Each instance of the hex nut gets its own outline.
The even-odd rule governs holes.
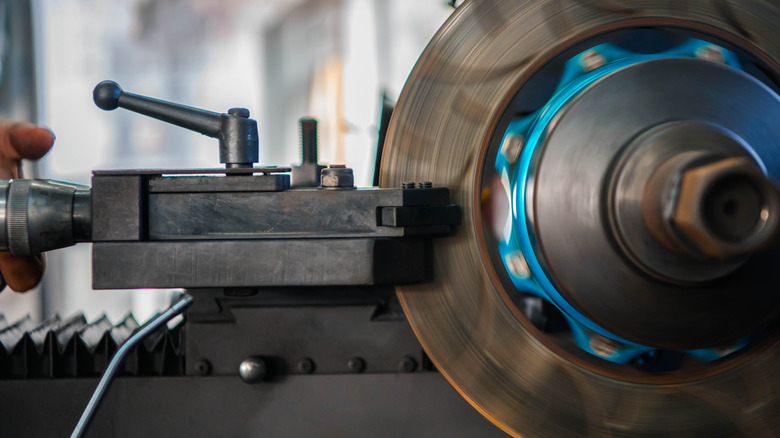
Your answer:
[[[771,241],[778,227],[778,215],[780,211],[780,203],[776,190],[760,169],[747,158],[740,157],[725,159],[690,169],[683,173],[680,184],[679,196],[672,215],[673,226],[682,232],[704,255],[720,259],[728,259],[759,250]],[[756,196],[764,204],[758,214],[755,226],[744,235],[733,239],[728,239],[718,233],[705,216],[707,212],[705,203],[718,183],[734,177],[746,182],[758,192]],[[725,211],[730,208],[726,204]],[[722,213],[729,214],[729,210]]]
[[[351,189],[355,188],[354,183],[354,177],[353,170],[344,166],[331,165],[327,168],[321,170],[321,187],[328,189]]]

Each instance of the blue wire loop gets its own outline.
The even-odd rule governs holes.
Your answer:
[[[532,177],[532,164],[542,148],[548,128],[565,106],[601,78],[630,66],[653,60],[668,58],[695,58],[704,49],[717,47],[723,55],[723,63],[740,71],[742,67],[736,54],[702,40],[691,39],[668,51],[652,54],[636,54],[610,43],[599,45],[585,51],[566,62],[560,82],[553,96],[548,103],[534,114],[511,122],[505,134],[495,163],[495,167],[510,197],[511,210],[499,249],[504,265],[518,292],[529,294],[550,302],[562,312],[571,329],[576,345],[587,352],[612,362],[627,363],[646,353],[654,353],[656,349],[628,341],[608,331],[588,318],[568,302],[558,289],[536,255],[534,234],[526,213],[526,188]],[[735,350],[724,354],[722,349],[708,349],[684,351],[688,354],[705,361],[716,360],[747,345],[749,337],[739,342]],[[594,54],[603,57],[603,65],[590,71],[585,69],[585,57]],[[603,349],[594,348],[592,340],[600,336],[606,338],[611,345],[618,345],[606,354]],[[516,141],[518,136],[523,139],[523,146],[519,156],[510,157],[511,141]],[[517,269],[517,263],[523,263],[527,269]]]
[[[83,436],[102,399],[114,378],[120,369],[123,361],[132,348],[156,330],[181,313],[193,303],[193,298],[185,294],[183,297],[163,313],[156,316],[135,332],[116,352],[105,371],[73,432],[70,438],[78,438]]]

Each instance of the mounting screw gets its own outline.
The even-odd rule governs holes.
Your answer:
[[[707,45],[701,47],[696,51],[695,56],[700,59],[706,60],[718,63],[726,63],[726,55],[722,48],[715,45]]]
[[[512,274],[517,277],[524,278],[530,278],[531,272],[523,253],[520,251],[515,251],[508,255],[505,260],[507,266]]]
[[[427,182],[420,182],[419,184],[419,188],[424,189],[429,189],[433,187],[433,186],[432,182]]]
[[[201,376],[208,376],[211,372],[211,365],[208,360],[203,359],[195,362],[194,368],[196,375]]]
[[[343,165],[330,165],[328,168],[322,169],[321,176],[321,187],[328,189],[354,189],[354,179],[353,170]]]
[[[607,64],[607,60],[605,56],[599,52],[595,50],[590,50],[581,56],[579,63],[585,72],[590,72],[606,65]]]
[[[404,356],[399,362],[397,367],[399,372],[404,373],[411,373],[415,371],[417,367],[417,364],[414,358],[410,356]]]
[[[362,358],[358,357],[354,357],[348,361],[347,365],[349,370],[354,373],[361,373],[365,370],[366,364]]]
[[[519,134],[513,133],[509,133],[506,137],[501,151],[505,158],[511,163],[516,163],[519,159],[520,155],[525,144],[525,136]]]
[[[620,342],[610,339],[595,333],[591,333],[589,340],[590,347],[593,353],[603,358],[611,358],[617,354],[622,346]]]
[[[415,189],[416,187],[416,183],[414,182],[403,182],[402,185],[402,189]]]
[[[261,382],[266,377],[267,367],[265,361],[259,357],[249,357],[242,361],[239,366],[239,377],[246,383],[252,384]]]
[[[314,369],[314,363],[311,359],[307,358],[306,358],[299,360],[296,367],[299,372],[305,374],[309,374],[313,373]]]

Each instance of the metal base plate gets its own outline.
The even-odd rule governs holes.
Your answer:
[[[85,436],[89,438],[108,437],[265,437],[384,438],[440,436],[459,438],[500,438],[506,435],[471,410],[437,373],[389,374],[288,376],[285,381],[248,385],[235,376],[223,377],[123,377],[116,379],[99,409]],[[3,397],[0,403],[0,421],[3,437],[65,437],[70,435],[97,382],[92,379],[67,380],[0,381]]]

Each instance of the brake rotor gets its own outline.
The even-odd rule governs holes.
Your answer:
[[[495,247],[495,239],[484,207],[493,194],[493,163],[509,121],[523,114],[523,101],[533,100],[538,78],[550,66],[594,46],[620,38],[625,32],[646,29],[708,41],[752,59],[756,74],[771,88],[780,75],[776,62],[780,57],[780,9],[769,1],[699,0],[670,2],[645,1],[472,0],[457,9],[426,48],[408,80],[391,121],[382,163],[381,186],[398,187],[406,181],[430,181],[450,188],[453,203],[462,206],[462,223],[455,235],[435,242],[432,282],[398,288],[398,294],[411,325],[435,365],[464,398],[491,421],[511,435],[532,437],[629,436],[780,436],[780,344],[775,328],[755,336],[748,347],[730,356],[710,362],[695,363],[660,372],[600,359],[541,329],[521,306]],[[581,260],[586,266],[599,260]]]

